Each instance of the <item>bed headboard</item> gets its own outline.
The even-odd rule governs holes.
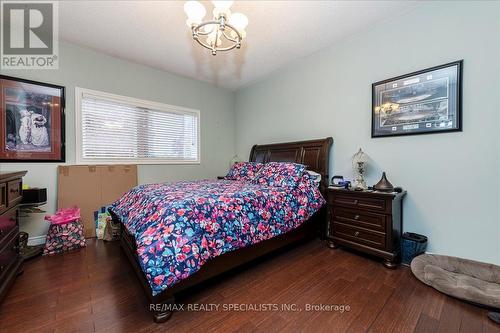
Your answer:
[[[293,162],[306,165],[308,169],[319,173],[322,177],[320,189],[323,194],[325,194],[329,181],[329,158],[330,148],[333,142],[331,136],[323,139],[273,144],[258,145],[254,145],[251,151],[249,161],[254,162],[266,163],[271,162]]]

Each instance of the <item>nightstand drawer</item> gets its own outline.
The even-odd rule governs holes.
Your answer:
[[[384,199],[372,198],[359,197],[352,195],[346,196],[348,195],[335,195],[328,198],[330,203],[339,206],[367,209],[372,210],[376,210],[384,212],[386,209],[386,202]]]
[[[0,214],[4,212],[7,208],[7,184],[5,183],[0,183]]]
[[[381,249],[385,249],[385,234],[351,226],[340,223],[333,223],[333,236],[346,239],[358,243]]]
[[[382,232],[386,232],[386,222],[387,216],[385,215],[367,212],[359,210],[354,209],[342,208],[333,208],[333,217],[334,223],[339,222],[345,224],[356,226],[371,230]]]
[[[18,206],[22,201],[22,178],[26,173],[26,171],[10,172],[4,172],[0,171],[0,302],[2,301],[16,277],[23,259],[19,254],[19,221]]]
[[[18,239],[17,234],[12,234],[7,243],[3,245],[0,249],[0,280],[3,280],[5,275],[10,271],[13,264],[19,260],[18,249]]]
[[[4,246],[6,241],[8,242],[7,238],[9,238],[13,234],[17,234],[18,225],[17,222],[17,210],[18,209],[14,208],[0,216],[0,248]]]
[[[11,181],[7,183],[7,196],[8,206],[10,207],[14,206],[22,201],[22,180],[20,179],[16,179],[18,180]]]

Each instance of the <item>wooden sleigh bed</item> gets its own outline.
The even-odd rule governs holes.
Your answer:
[[[141,283],[150,302],[149,310],[153,312],[155,322],[161,323],[167,321],[172,314],[175,302],[175,295],[184,290],[253,260],[283,247],[302,240],[324,235],[326,228],[326,210],[324,207],[299,227],[279,236],[261,242],[256,244],[226,253],[209,261],[197,272],[157,295],[152,297],[152,291],[138,262],[135,239],[122,225],[120,240],[124,252],[134,269]],[[270,162],[294,162],[306,165],[308,169],[321,174],[320,192],[325,196],[329,178],[328,171],[330,148],[334,140],[330,137],[325,139],[264,145],[254,145],[251,151],[249,161],[265,163]],[[117,216],[111,213],[115,222],[121,222]]]

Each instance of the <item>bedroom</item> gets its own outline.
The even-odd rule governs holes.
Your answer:
[[[2,218],[19,210],[15,228],[28,235],[29,249],[42,250],[51,224],[43,218],[76,204],[81,210],[86,246],[81,249],[31,258],[22,262],[23,274],[1,274],[0,331],[184,331],[188,330],[247,331],[499,331],[500,326],[487,316],[495,310],[459,300],[422,283],[402,261],[402,234],[406,232],[427,236],[427,253],[472,260],[493,265],[486,271],[497,272],[500,264],[499,194],[500,146],[499,130],[500,84],[500,3],[496,1],[235,1],[229,10],[249,18],[240,47],[215,54],[198,44],[186,22],[185,1],[53,1],[53,62],[30,63],[8,63],[16,54],[5,53],[6,21],[2,15],[2,86],[55,92],[60,103],[52,101],[51,113],[16,106],[8,111],[4,100],[18,96],[2,93],[0,173],[24,172],[18,195],[26,198],[31,188],[42,197],[40,207],[22,207],[16,199],[0,209]],[[152,300],[142,269],[129,260],[136,249],[119,246],[139,240],[104,241],[95,238],[94,211],[111,204],[136,185],[209,179],[217,184],[239,182],[221,179],[235,162],[267,162],[271,161],[304,163],[322,176],[318,188],[325,203],[314,216],[313,239],[291,244],[304,234],[300,230],[227,253],[203,265],[216,276],[193,283],[169,304],[172,294],[158,302]],[[452,70],[449,107],[456,117],[448,129],[435,128],[435,134],[383,136],[373,128],[375,108],[381,104],[374,89],[404,81],[436,76],[441,65]],[[330,216],[336,208],[329,186],[333,176],[341,175],[355,188],[360,169],[353,168],[354,156],[361,147],[365,187],[377,185],[384,171],[389,182],[403,191],[394,196],[394,207],[402,207],[402,214],[356,207],[339,207],[371,221],[393,221],[391,249],[377,251],[335,240]],[[174,154],[160,162],[129,153],[131,148],[140,150],[141,145],[129,144],[132,137],[160,156]],[[379,241],[383,232],[350,226],[367,242]],[[184,145],[172,141],[172,118],[182,127]],[[214,3],[202,1],[206,14],[199,23],[211,20]],[[18,253],[6,256],[6,272],[14,272],[11,263]],[[44,152],[44,128],[54,150]],[[378,195],[367,190],[348,192],[353,196]],[[498,279],[495,294],[486,292],[487,300],[498,301]],[[83,126],[90,117],[103,127]],[[200,6],[186,11],[198,19]],[[9,197],[8,180],[0,183]],[[112,116],[102,116],[105,108],[112,108]],[[281,220],[278,208],[270,219]],[[269,147],[265,144],[300,143]],[[135,137],[135,128],[146,128]],[[8,121],[7,112],[17,115]]]

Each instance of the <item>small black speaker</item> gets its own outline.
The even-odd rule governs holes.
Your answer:
[[[22,202],[23,204],[30,203],[43,203],[47,201],[47,189],[45,188],[31,188],[27,189],[23,189],[23,197]]]

